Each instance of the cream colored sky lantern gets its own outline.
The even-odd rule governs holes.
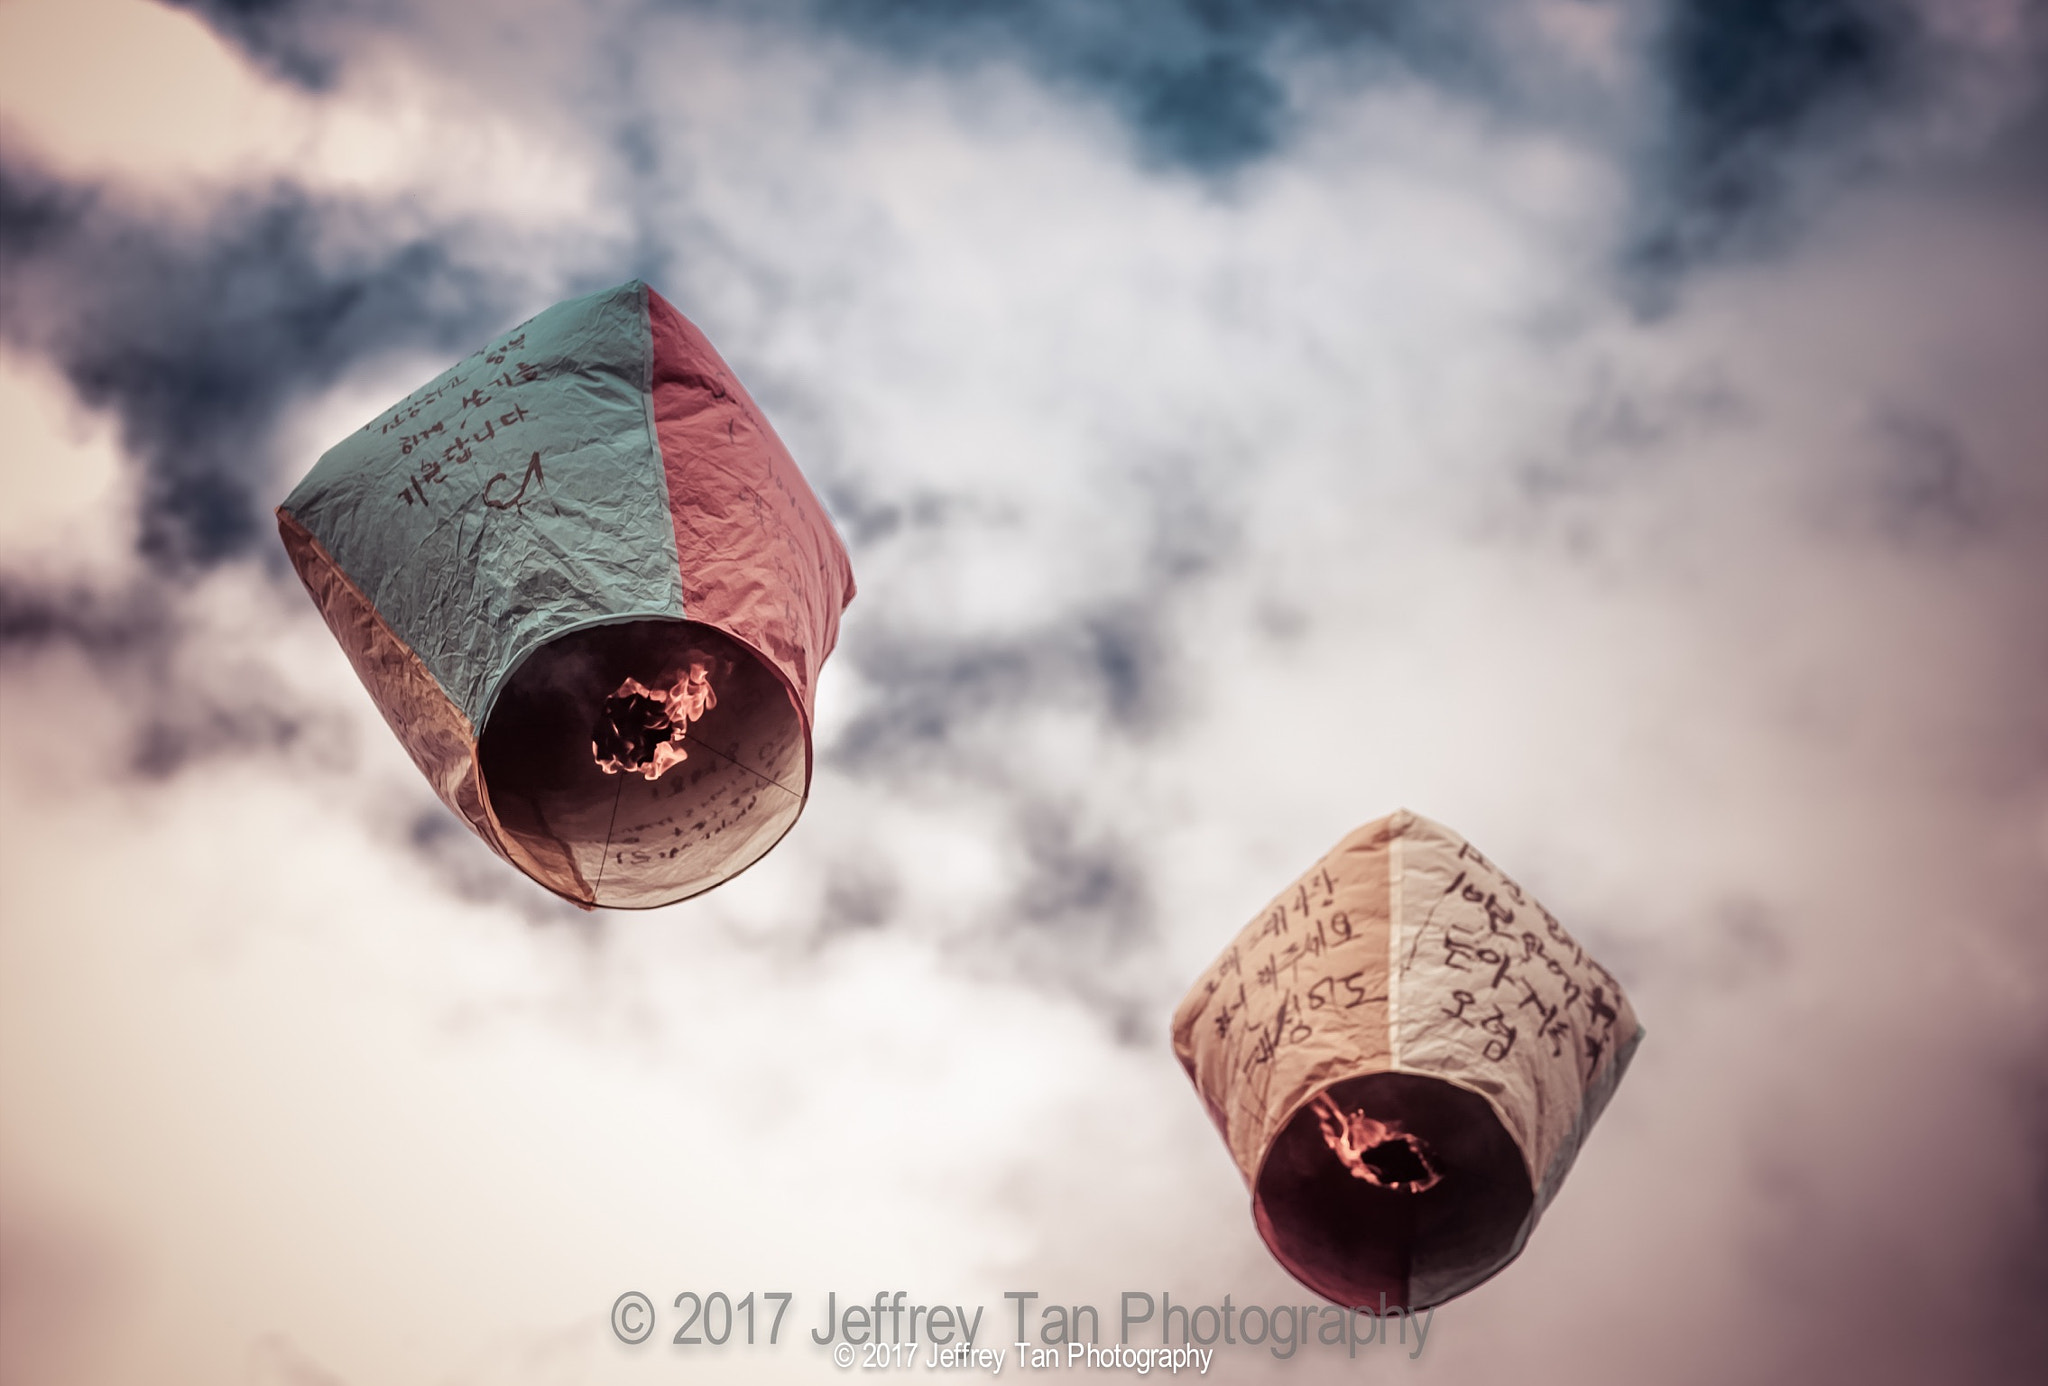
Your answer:
[[[1251,1189],[1255,1223],[1272,1252],[1302,1283],[1343,1306],[1423,1308],[1471,1290],[1517,1256],[1626,1069],[1644,1033],[1618,983],[1533,899],[1455,832],[1404,810],[1354,831],[1245,927],[1183,1000],[1173,1020],[1174,1046]]]

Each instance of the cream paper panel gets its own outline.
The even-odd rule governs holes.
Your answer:
[[[1586,1098],[1610,1093],[1640,1034],[1639,1023],[1615,979],[1577,944],[1550,913],[1455,833],[1418,815],[1395,815],[1394,874],[1394,1068],[1445,1078],[1486,1095],[1526,1158],[1533,1188],[1543,1188],[1561,1153],[1566,1165],[1600,1104]]]
[[[1389,841],[1401,814],[1359,828],[1280,894],[1244,929],[1190,991],[1175,1013],[1174,1046],[1248,1184],[1255,1179],[1266,1150],[1298,1105],[1334,1081],[1389,1067]]]

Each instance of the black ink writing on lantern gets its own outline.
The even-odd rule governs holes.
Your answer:
[[[509,492],[511,483],[507,473],[497,473],[486,483],[483,494],[484,504],[495,509],[503,510],[522,506],[530,485],[539,481],[545,491],[545,480],[539,452],[535,450],[516,490],[503,498],[493,498],[493,489],[503,482]]]
[[[445,484],[446,479],[442,472],[442,461],[430,459],[423,465],[418,473],[408,476],[406,485],[399,494],[409,507],[416,505],[428,506],[428,497],[424,487],[429,484]]]
[[[1275,987],[1281,974],[1286,973],[1291,981],[1298,980],[1300,963],[1304,960],[1320,958],[1328,949],[1352,940],[1353,932],[1347,915],[1340,911],[1327,920],[1312,917],[1311,927],[1286,943],[1284,947],[1268,954],[1266,962],[1257,968],[1254,979],[1260,986],[1269,989]],[[1229,961],[1236,964],[1236,952],[1234,947]]]
[[[1282,994],[1272,1019],[1252,1033],[1250,1052],[1244,1066],[1247,1070],[1271,1063],[1279,1049],[1289,1044],[1299,1044],[1310,1038],[1314,1032],[1292,994]]]
[[[1482,1052],[1487,1058],[1496,1062],[1503,1060],[1512,1049],[1517,1037],[1517,1029],[1508,1023],[1505,1015],[1497,1005],[1492,1015],[1480,1021],[1479,1029],[1496,1037],[1482,1046]]]
[[[1226,1038],[1229,1034],[1232,1023],[1245,1007],[1247,999],[1244,987],[1241,980],[1237,988],[1236,1003],[1234,1007],[1227,996],[1219,1003],[1214,1021],[1218,1038]]]
[[[510,368],[484,383],[508,389],[515,388],[522,384],[532,383],[539,379],[538,368],[519,360]]]
[[[1288,931],[1286,908],[1284,904],[1274,908],[1264,919],[1261,928],[1255,937],[1255,941],[1283,935]]]
[[[1305,881],[1298,884],[1292,905],[1304,918],[1309,917],[1315,908],[1326,908],[1334,903],[1334,883],[1325,868],[1320,868]],[[1311,886],[1319,887],[1315,893],[1322,897],[1318,905],[1312,905]]]
[[[1589,1010],[1594,1023],[1604,1028],[1610,1028],[1618,1018],[1618,1013],[1607,1001],[1603,987],[1595,985],[1588,1001]]]
[[[1562,1054],[1562,1039],[1569,1027],[1563,1016],[1562,1004],[1547,1003],[1536,987],[1524,978],[1516,978],[1524,993],[1517,1010],[1534,1008],[1538,1021],[1538,1034],[1552,1038],[1552,1056],[1556,1057]]]
[[[1358,980],[1364,975],[1363,970],[1339,978],[1325,977],[1313,984],[1308,991],[1308,1005],[1310,1010],[1331,1009],[1352,1009],[1371,1001],[1386,1001],[1386,995],[1368,993]]]
[[[400,451],[402,456],[408,455],[433,435],[442,434],[446,428],[444,422],[438,421],[416,434],[406,435],[400,439]]]
[[[1451,997],[1457,1002],[1456,1008],[1443,1008],[1443,1015],[1469,1028],[1475,1028],[1494,1037],[1483,1043],[1481,1052],[1487,1059],[1497,1062],[1504,1059],[1514,1046],[1517,1036],[1517,1029],[1510,1024],[1504,1011],[1496,1004],[1488,1015],[1477,1011],[1477,998],[1470,991],[1454,990]]]

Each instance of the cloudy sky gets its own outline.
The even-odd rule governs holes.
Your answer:
[[[9,1383],[565,1383],[834,1376],[804,1337],[711,1362],[609,1336],[618,1293],[793,1291],[806,1333],[828,1292],[992,1306],[1010,1289],[1111,1309],[1123,1289],[1275,1305],[1299,1295],[1256,1240],[1241,1183],[1165,1042],[1173,1002],[1239,924],[1351,827],[1405,805],[1457,827],[1536,893],[1625,981],[1651,1035],[1564,1193],[1515,1267],[1437,1314],[1424,1354],[1302,1352],[1289,1377],[1450,1382],[2021,1381],[2048,1350],[2048,145],[2048,8],[2028,0],[1536,0],[1483,10],[1396,0],[561,0],[0,0],[0,1373]],[[709,897],[644,915],[582,915],[520,878],[458,827],[385,729],[284,561],[268,513],[322,450],[413,386],[542,306],[642,276],[720,344],[834,513],[861,585],[820,690],[819,769],[805,819],[762,866]],[[1247,1348],[1211,1375],[1261,1372]]]

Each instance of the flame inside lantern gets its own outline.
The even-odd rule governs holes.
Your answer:
[[[1401,1129],[1398,1123],[1383,1123],[1366,1116],[1363,1111],[1342,1112],[1327,1092],[1318,1096],[1312,1105],[1326,1143],[1351,1175],[1375,1186],[1398,1192],[1418,1193],[1433,1187],[1442,1178],[1425,1143]]]
[[[607,774],[637,773],[652,782],[689,755],[684,745],[687,727],[718,703],[710,680],[716,658],[691,649],[666,688],[654,688],[628,676],[606,700],[592,734],[592,754],[597,766]]]

